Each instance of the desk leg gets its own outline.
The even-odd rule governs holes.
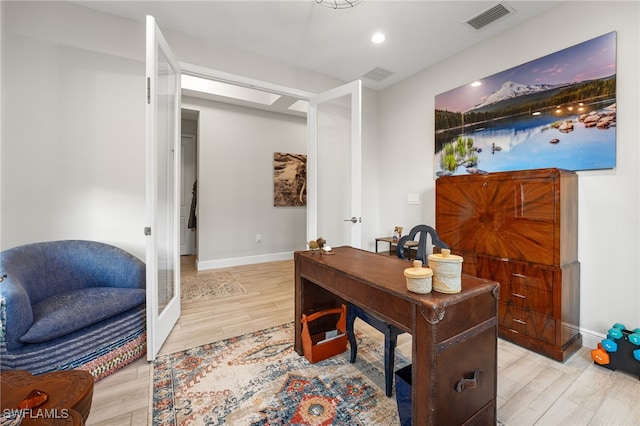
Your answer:
[[[412,386],[411,390],[412,400],[412,424],[417,425],[433,425],[436,418],[435,412],[436,408],[434,401],[436,379],[435,368],[431,375],[429,371],[430,366],[436,366],[436,350],[437,340],[434,331],[434,326],[428,323],[425,318],[419,307],[415,307],[415,330],[412,334]]]
[[[297,258],[295,264],[295,297],[294,304],[294,349],[298,355],[304,355],[302,345],[301,335],[302,329],[301,321],[303,310],[304,291],[303,288],[302,278],[300,274],[300,266]]]
[[[350,363],[355,363],[357,354],[357,341],[355,337],[354,324],[356,317],[354,310],[354,306],[350,302],[347,306],[347,322],[346,329],[348,338],[350,345]]]

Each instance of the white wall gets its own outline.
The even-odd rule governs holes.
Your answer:
[[[129,43],[121,54],[112,54],[101,49],[100,44],[111,36],[114,27],[101,27],[98,20],[90,30],[79,26],[77,8],[60,7],[58,20],[46,10],[33,11],[34,5],[6,2],[3,55],[4,73],[3,89],[6,108],[2,112],[3,133],[2,148],[2,248],[37,241],[74,238],[97,240],[115,244],[144,259],[144,114],[143,89],[144,63],[127,57]],[[78,37],[70,44],[63,40],[71,35]]]
[[[631,328],[640,327],[639,244],[640,231],[638,218],[640,214],[638,165],[640,161],[639,100],[640,7],[638,2],[568,2],[543,15],[421,72],[380,94],[380,158],[396,158],[400,161],[411,161],[414,166],[401,175],[387,168],[380,167],[380,216],[381,230],[397,225],[411,226],[417,223],[435,223],[435,187],[433,175],[434,129],[434,97],[438,94],[612,31],[617,31],[617,89],[618,113],[617,136],[617,167],[612,170],[579,172],[579,258],[581,265],[581,324],[586,346],[596,346],[592,342],[618,321]],[[421,194],[421,206],[408,206],[405,199],[408,191]]]
[[[306,207],[273,207],[273,152],[303,154],[307,152],[306,142],[307,132],[306,119],[221,103],[183,97],[183,108],[199,111],[198,237],[199,241],[198,268],[204,269],[292,257],[291,252],[305,249],[306,227]],[[256,234],[261,234],[262,242],[256,242]]]

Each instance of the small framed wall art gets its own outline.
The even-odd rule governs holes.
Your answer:
[[[273,160],[274,170],[273,186],[274,186],[274,207],[301,206],[306,206],[307,191],[306,180],[306,170],[307,156],[303,154],[293,154],[289,153],[275,152]]]

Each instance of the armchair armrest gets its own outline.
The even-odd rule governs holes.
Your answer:
[[[27,293],[17,278],[8,273],[0,284],[0,343],[4,341],[8,350],[13,350],[25,345],[18,339],[30,328],[33,323],[33,314],[31,302]]]

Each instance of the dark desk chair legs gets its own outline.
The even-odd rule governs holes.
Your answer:
[[[386,396],[390,397],[392,394],[394,371],[395,357],[395,350],[397,343],[397,335],[405,333],[394,326],[383,321],[351,303],[347,304],[347,321],[346,330],[350,345],[350,362],[354,364],[357,354],[357,344],[354,332],[354,323],[356,318],[360,318],[384,334],[385,338],[384,348],[385,352],[384,356],[385,390]]]

